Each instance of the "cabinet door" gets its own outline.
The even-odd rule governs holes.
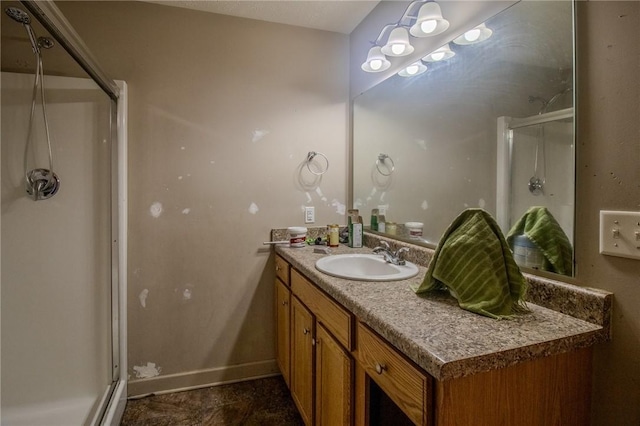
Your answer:
[[[310,311],[295,297],[291,297],[291,306],[291,394],[306,425],[309,426],[313,424],[313,378],[314,356],[314,318]]]
[[[318,324],[316,334],[316,425],[323,426],[351,425],[352,419],[352,385],[353,361],[348,354],[328,332],[322,325]]]
[[[290,388],[290,307],[291,293],[288,287],[283,284],[280,280],[276,278],[275,283],[275,301],[276,323],[276,359],[286,384]]]

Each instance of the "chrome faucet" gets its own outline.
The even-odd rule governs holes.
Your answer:
[[[406,247],[402,247],[394,252],[386,241],[381,241],[379,246],[375,247],[373,250],[374,253],[382,255],[386,262],[396,265],[405,265],[406,263],[404,257],[404,255],[410,250]]]

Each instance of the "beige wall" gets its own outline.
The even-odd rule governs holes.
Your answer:
[[[638,32],[640,25],[640,2],[593,1],[578,3],[578,105],[577,224],[576,237],[577,277],[580,283],[614,292],[613,340],[596,349],[593,407],[595,425],[640,425],[640,261],[604,256],[598,253],[599,210],[607,209],[640,211],[640,48]]]
[[[270,228],[303,225],[302,206],[316,207],[316,224],[344,223],[343,207],[346,202],[346,169],[348,109],[348,36],[139,2],[68,2],[59,6],[111,77],[126,80],[129,86],[129,371],[132,379],[161,375],[150,383],[131,387],[134,393],[275,371],[272,302],[273,276],[269,261],[271,251],[261,243],[269,239]],[[319,181],[300,166],[309,151],[322,151],[330,161],[329,171]],[[202,370],[200,378],[188,374]]]

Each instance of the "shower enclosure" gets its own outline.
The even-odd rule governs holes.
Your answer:
[[[1,180],[2,188],[1,249],[1,356],[1,423],[9,425],[70,425],[117,424],[124,409],[126,390],[126,84],[107,79],[74,30],[52,2],[3,2],[1,98]],[[54,65],[48,70],[48,58]]]

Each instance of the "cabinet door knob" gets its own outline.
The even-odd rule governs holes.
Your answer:
[[[283,300],[282,303],[283,306],[285,306],[289,303],[285,300]]]
[[[276,271],[280,271],[280,269],[281,269],[279,265],[276,265],[275,268]]]
[[[386,365],[382,364],[376,363],[375,369],[378,374],[382,374],[383,372],[387,370],[387,369]]]
[[[305,335],[309,333],[310,330],[306,328],[303,329],[303,334],[305,334]]]
[[[319,344],[319,340],[316,340],[314,337],[312,340],[312,346],[316,346],[314,345]]]

